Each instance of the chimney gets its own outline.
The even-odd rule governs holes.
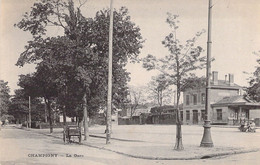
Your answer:
[[[218,72],[217,71],[213,71],[212,73],[213,77],[213,83],[214,85],[218,85]]]
[[[229,74],[229,85],[232,86],[234,85],[234,75],[233,74]]]

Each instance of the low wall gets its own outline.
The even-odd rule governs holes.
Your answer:
[[[144,114],[139,116],[134,116],[131,118],[118,118],[118,125],[131,125],[148,124],[176,124],[176,115],[174,114],[166,114],[158,115],[156,114],[152,115],[148,115]]]
[[[32,128],[43,129],[50,128],[49,123],[34,122],[32,122],[31,125]],[[53,123],[53,128],[63,128],[63,122],[58,122],[54,124]],[[67,125],[76,125],[76,122],[67,122]]]

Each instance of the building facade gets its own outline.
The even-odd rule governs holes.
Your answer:
[[[240,96],[241,92],[241,87],[234,83],[234,77],[231,73],[227,76],[225,76],[225,80],[219,80],[218,77],[218,72],[213,71],[212,75],[211,86],[209,96],[209,101],[211,105],[211,107],[209,110],[209,119],[210,119],[212,123],[227,123],[226,116],[229,113],[225,113],[228,108],[228,107],[217,108],[213,108],[212,106],[215,102],[216,103],[226,97]],[[183,124],[204,124],[205,114],[206,91],[206,87],[200,87],[202,88],[194,89],[188,89],[183,92],[183,109],[180,113],[180,117],[183,122]],[[222,116],[221,120],[218,120],[220,115],[222,115]]]
[[[255,102],[244,96],[238,95],[239,96],[225,97],[219,101],[211,105],[213,114],[212,117],[212,121],[216,123],[220,123],[232,125],[236,125],[249,120],[254,120],[260,116],[254,113],[255,112],[259,112],[260,104]]]

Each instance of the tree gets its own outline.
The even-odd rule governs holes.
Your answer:
[[[0,80],[0,119],[3,115],[7,115],[8,114],[8,110],[10,103],[10,89],[8,85],[8,82],[3,81],[5,80]]]
[[[16,65],[22,66],[26,63],[36,63],[39,68],[48,68],[45,74],[50,74],[58,92],[59,103],[64,103],[63,99],[67,103],[72,100],[69,96],[77,96],[74,102],[70,102],[70,105],[66,104],[63,109],[68,109],[68,106],[74,106],[73,111],[79,107],[83,110],[84,103],[84,110],[89,112],[80,114],[92,114],[101,107],[104,107],[107,94],[107,78],[108,42],[109,10],[105,9],[96,13],[95,18],[87,18],[82,15],[80,8],[83,4],[75,9],[73,1],[71,0],[67,3],[60,0],[41,0],[33,5],[30,13],[25,13],[24,17],[16,26],[25,31],[29,31],[33,35],[33,40],[29,41],[25,51],[21,54]],[[125,97],[126,86],[126,82],[130,80],[129,74],[124,68],[129,60],[133,62],[136,60],[142,46],[143,41],[141,36],[140,29],[131,21],[126,8],[123,7],[119,10],[114,11],[114,38],[113,42],[114,47],[113,70],[113,94],[115,105],[121,105],[117,101],[121,101],[120,97]],[[47,27],[50,25],[63,28],[64,32],[64,36],[50,37],[47,36]],[[79,87],[75,91],[75,84]]]
[[[10,115],[14,116],[14,121],[15,119],[16,123],[21,123],[24,116],[26,116],[26,120],[29,113],[29,104],[28,95],[25,91],[25,89],[21,89],[23,88],[15,90],[15,94],[11,99],[11,103],[8,112]],[[32,121],[43,121],[44,119],[44,115],[42,112],[44,109],[44,107],[42,103],[42,100],[38,98],[35,98],[31,97],[31,109]]]
[[[139,106],[145,103],[146,101],[145,91],[146,91],[145,87],[141,86],[137,87],[138,86],[129,86],[128,101],[126,107],[130,109],[130,115],[131,117],[135,114],[136,110],[138,107]]]
[[[25,94],[28,99],[29,95],[30,97],[35,98],[39,97],[44,98],[44,101],[48,112],[50,128],[50,133],[54,132],[53,131],[52,111],[51,106],[51,105],[55,97],[57,97],[57,87],[55,83],[53,81],[52,77],[50,73],[53,73],[46,67],[37,66],[37,72],[32,75],[29,74],[25,75],[20,75],[19,81],[18,85],[23,89]]]
[[[251,99],[256,101],[259,102],[260,102],[260,51],[252,53],[257,56],[258,56],[257,62],[258,66],[256,66],[256,70],[253,72],[253,76],[249,78],[249,86],[246,90],[247,94]]]
[[[206,78],[204,76],[200,77],[194,76],[196,75],[191,75],[190,77],[186,78],[184,82],[185,82],[184,86],[182,87],[185,89],[190,89],[188,88],[193,89],[199,88],[206,87]]]
[[[150,89],[151,93],[149,96],[151,98],[159,105],[157,106],[162,106],[164,102],[165,103],[170,103],[171,101],[172,91],[169,87],[170,84],[169,81],[165,75],[161,74],[155,77],[152,77],[152,81],[148,84],[148,88]]]
[[[167,13],[168,15],[166,22],[168,23],[172,30],[170,34],[166,36],[162,43],[169,51],[171,53],[163,58],[157,59],[154,55],[149,55],[143,59],[143,67],[149,71],[154,69],[159,70],[162,74],[171,79],[170,83],[176,85],[177,100],[176,123],[176,141],[174,149],[179,150],[183,150],[181,127],[181,124],[179,114],[179,103],[181,91],[183,91],[186,77],[189,77],[191,72],[197,69],[202,69],[205,65],[205,57],[201,57],[201,53],[203,49],[199,46],[195,46],[195,43],[199,36],[206,31],[204,30],[197,33],[196,36],[191,39],[187,40],[185,44],[181,44],[177,37],[176,33],[179,27],[178,26],[179,21],[178,20],[178,15],[174,15],[170,13]]]

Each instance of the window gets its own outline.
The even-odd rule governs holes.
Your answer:
[[[197,105],[197,94],[193,94],[193,104],[196,105]]]
[[[180,120],[183,121],[183,111],[180,111]]]
[[[190,104],[189,95],[186,95],[186,105],[189,105]]]
[[[205,93],[201,93],[201,104],[205,104]]]
[[[188,111],[190,110],[186,111],[186,120],[190,120],[190,111]]]
[[[217,109],[217,120],[222,120],[222,109]]]
[[[205,120],[205,110],[201,110],[201,120]]]

